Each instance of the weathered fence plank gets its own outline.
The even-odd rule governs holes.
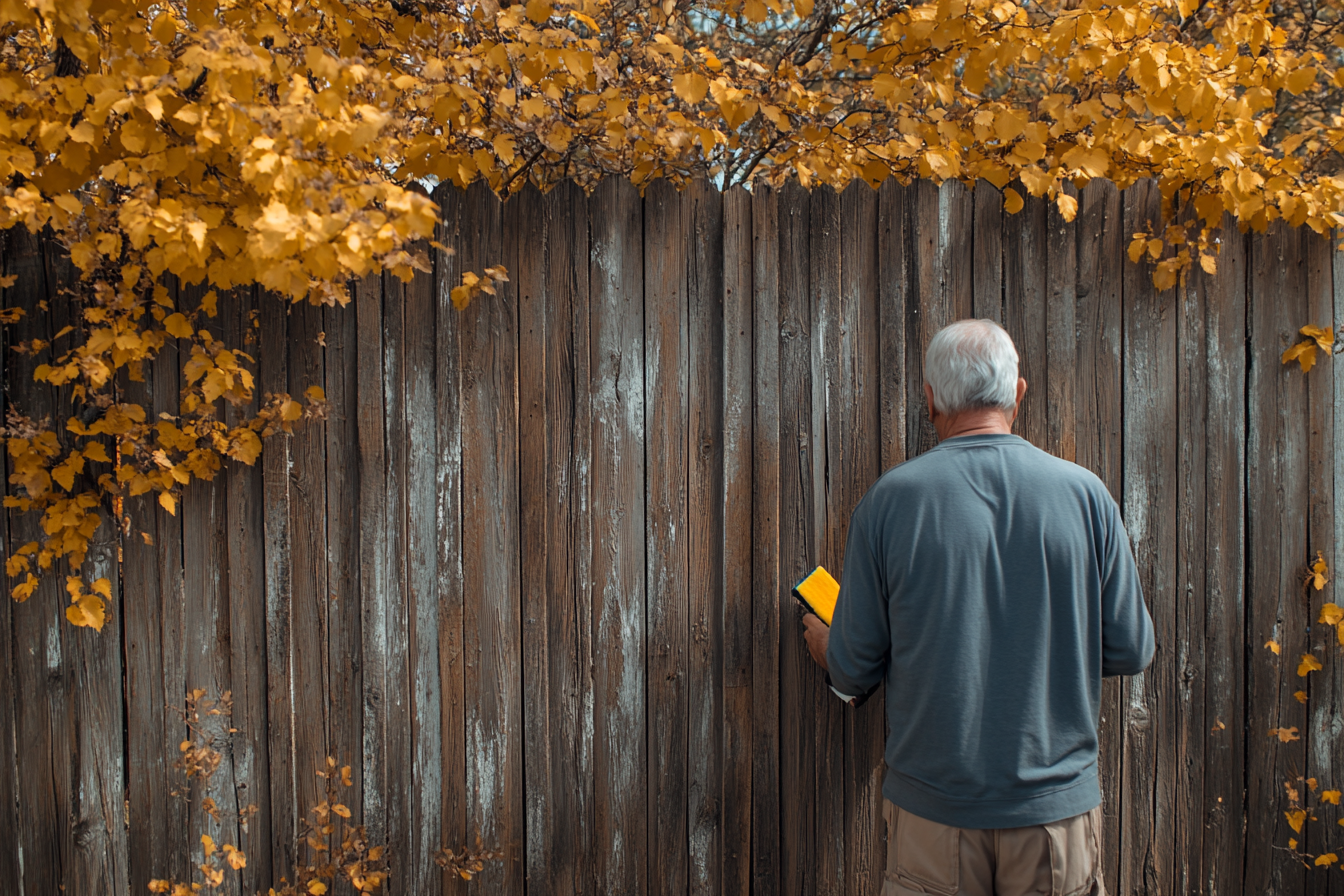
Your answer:
[[[1111,182],[1095,181],[1081,192],[1077,230],[1076,303],[1077,346],[1074,392],[1077,462],[1098,475],[1113,496],[1121,497],[1123,480],[1121,427],[1122,421],[1122,283],[1125,245],[1120,194]],[[1104,795],[1101,851],[1108,893],[1119,893],[1119,864],[1121,836],[1122,699],[1120,679],[1104,681],[1099,736],[1099,769]]]
[[[740,187],[730,190],[723,198],[722,449],[723,481],[721,493],[722,547],[721,587],[722,603],[717,609],[718,624],[722,627],[723,699],[724,722],[720,741],[723,758],[721,791],[722,893],[743,896],[751,892],[752,825],[754,797],[753,765],[755,756],[753,693],[755,685],[754,664],[753,512],[754,454],[753,349],[756,323],[753,317],[753,247],[752,196]]]
[[[828,298],[832,331],[823,344],[826,387],[827,488],[827,561],[835,564],[835,573],[841,576],[847,547],[848,515],[882,471],[880,452],[879,291],[877,223],[878,196],[864,184],[854,183],[840,197],[839,235],[841,267],[837,292]],[[876,893],[881,890],[886,857],[881,788],[885,770],[882,757],[885,744],[885,692],[879,691],[860,709],[843,712],[844,744],[842,821],[845,827],[843,893]]]
[[[1294,673],[1302,656],[1310,650],[1306,633],[1308,622],[1300,575],[1309,546],[1307,460],[1307,384],[1299,368],[1280,364],[1280,353],[1297,338],[1297,330],[1309,313],[1301,232],[1275,224],[1264,237],[1252,241],[1249,306],[1249,393],[1247,454],[1248,600],[1247,812],[1249,819],[1266,820],[1248,830],[1245,892],[1303,892],[1305,870],[1282,851],[1269,848],[1300,836],[1289,829],[1284,816],[1285,782],[1303,791],[1298,776],[1306,776],[1309,735],[1302,705],[1291,695],[1308,683]],[[1283,743],[1269,731],[1292,728],[1299,740]],[[1262,645],[1271,638],[1281,645],[1282,657],[1274,657]]]
[[[697,183],[678,197],[685,209],[690,238],[687,245],[687,331],[686,514],[688,563],[687,568],[689,640],[687,654],[688,713],[687,760],[688,890],[693,894],[720,894],[723,890],[723,751],[720,741],[724,726],[723,561],[725,536],[723,515],[724,455],[724,208],[723,195],[707,183]]]
[[[779,191],[762,186],[752,196],[753,401],[752,434],[752,630],[753,753],[752,774],[752,893],[780,892],[783,838],[781,778],[781,638],[792,611],[781,597],[793,583],[785,584],[780,541],[782,503],[780,489],[781,458],[779,401],[769,399],[778,395],[781,351],[779,204]]]
[[[1204,538],[1202,574],[1205,599],[1204,725],[1206,732],[1202,870],[1194,886],[1206,893],[1235,893],[1241,890],[1241,871],[1246,832],[1245,813],[1246,727],[1244,656],[1246,648],[1245,541],[1246,362],[1245,341],[1246,303],[1246,239],[1230,229],[1217,263],[1216,275],[1198,280],[1203,291],[1205,390]]]
[[[789,587],[817,563],[842,572],[849,512],[882,470],[935,444],[922,390],[923,351],[940,325],[971,314],[1002,321],[1016,340],[1029,389],[1017,432],[1097,473],[1122,504],[1158,632],[1158,658],[1142,677],[1104,684],[1100,734],[1105,884],[1113,894],[1344,892],[1339,873],[1303,868],[1281,849],[1291,836],[1313,855],[1332,848],[1333,807],[1296,834],[1284,820],[1288,782],[1310,808],[1340,779],[1344,697],[1335,631],[1315,621],[1334,589],[1304,591],[1301,578],[1315,551],[1344,564],[1342,370],[1323,357],[1309,375],[1279,359],[1302,325],[1344,318],[1344,255],[1304,230],[1224,236],[1218,267],[1167,293],[1153,290],[1150,266],[1123,258],[1132,234],[1159,223],[1156,186],[1093,183],[1078,191],[1075,222],[1039,198],[1006,215],[994,187],[912,183],[807,192],[794,184],[728,192],[608,181],[587,197],[573,184],[500,203],[484,188],[438,193],[444,221],[431,272],[406,283],[374,274],[354,284],[352,307],[321,309],[248,294],[222,296],[215,328],[259,357],[257,398],[223,417],[242,421],[269,393],[325,386],[327,417],[269,441],[258,467],[228,466],[214,482],[192,484],[173,517],[148,496],[126,500],[130,525],[106,527],[83,572],[110,578],[117,597],[102,635],[67,625],[56,579],[0,616],[0,882],[16,893],[143,891],[151,877],[190,878],[203,833],[245,849],[249,863],[224,892],[254,892],[293,874],[303,816],[324,794],[316,770],[330,752],[357,771],[341,799],[389,855],[389,893],[845,894],[875,892],[882,883],[882,699],[854,712],[833,700],[806,653]],[[73,313],[62,286],[74,275],[55,247],[18,230],[5,236],[6,303],[34,309],[5,339],[49,338]],[[188,788],[174,764],[185,731],[178,714],[189,688],[232,692],[234,733],[210,782]],[[12,353],[3,367],[7,407],[38,417],[62,411],[69,392],[31,385],[34,358]],[[122,394],[160,414],[177,412],[181,359],[173,346]],[[470,884],[433,868],[434,852],[477,843],[506,853]],[[463,273],[502,262],[511,280],[459,312],[449,295]],[[41,534],[33,518],[6,514],[0,537],[10,551]],[[181,309],[197,307],[203,286],[173,290]],[[202,796],[217,801],[218,821],[200,813]],[[1325,668],[1297,676],[1305,652]],[[1286,744],[1268,731],[1297,728]]]
[[[634,187],[622,181],[609,180],[598,187],[588,202],[592,249],[590,276],[592,367],[592,572],[594,684],[595,860],[597,891],[641,896],[649,892],[648,747],[646,738],[645,687],[645,420],[643,227],[641,203]]]

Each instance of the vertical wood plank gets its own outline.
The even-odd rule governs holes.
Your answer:
[[[27,601],[12,607],[16,694],[23,696],[16,703],[15,740],[18,746],[18,812],[24,823],[15,831],[23,859],[23,889],[25,893],[56,893],[68,883],[73,850],[68,802],[72,752],[62,730],[71,713],[67,693],[68,671],[63,661],[63,635],[72,631],[61,610],[68,600],[54,575],[46,577]],[[8,230],[7,274],[18,278],[5,297],[13,305],[29,310],[12,329],[13,340],[50,339],[55,330],[51,325],[49,305],[38,306],[56,294],[57,287],[49,282],[44,250],[35,236],[22,227]],[[54,414],[56,398],[51,388],[33,382],[34,357],[15,353],[6,358],[13,382],[23,386],[18,395],[11,396],[11,409],[37,421]],[[8,522],[14,546],[44,539],[37,515],[13,511]]]
[[[944,221],[940,190],[929,181],[919,179],[906,188],[906,200],[909,205],[911,290],[907,304],[906,341],[906,457],[915,456],[937,444],[937,434],[933,427],[923,389],[923,372],[924,354],[929,342],[938,329],[952,321],[944,295],[942,274],[945,264],[942,258],[946,246],[940,235]]]
[[[383,301],[381,276],[368,275],[355,284],[358,421],[359,517],[359,593],[362,670],[362,786],[364,819],[370,844],[386,844],[388,836],[387,814],[395,799],[388,789],[386,743],[386,693],[388,676],[395,673],[389,667],[386,624],[390,585],[386,548],[389,524],[386,512],[386,465],[383,372]]]
[[[542,541],[525,541],[525,655],[537,654],[524,671],[528,700],[523,711],[537,722],[528,721],[528,887],[545,892],[580,894],[592,891],[593,805],[591,552],[592,548],[590,443],[592,427],[589,385],[588,311],[588,220],[580,188],[567,183],[543,197],[529,194],[521,216],[536,215],[542,227],[534,269],[520,261],[520,387],[523,395],[520,440],[524,462],[534,456],[520,477],[520,497],[525,510],[534,506]]]
[[[787,589],[780,567],[780,351],[781,343],[779,277],[780,246],[778,235],[780,192],[762,184],[752,194],[753,415],[752,420],[752,650],[753,761],[752,768],[752,892],[780,893],[783,837],[781,779],[781,639],[783,635]]]
[[[879,332],[879,387],[881,442],[880,465],[883,470],[903,461],[906,456],[907,416],[909,410],[906,378],[911,365],[907,353],[907,321],[909,317],[911,232],[908,217],[907,202],[911,189],[889,179],[880,187],[878,200]],[[923,407],[921,403],[913,406],[917,414]]]
[[[180,772],[172,767],[186,728],[172,707],[180,706],[186,690],[184,657],[185,613],[181,562],[182,552],[182,520],[161,508],[153,494],[127,498],[122,512],[132,519],[131,533],[124,539],[123,576],[124,651],[126,659],[127,788],[130,866],[129,883],[132,892],[144,892],[151,878],[185,879],[190,872],[187,831],[187,802],[170,795],[183,784]],[[178,412],[179,361],[176,341],[166,344],[151,364],[146,365],[144,382],[127,382],[125,400],[143,405],[153,415]],[[269,844],[256,858],[267,868]],[[257,796],[258,805],[269,804],[268,792]],[[269,810],[265,821],[258,819],[258,825],[269,825]],[[257,733],[266,737],[264,725]]]
[[[228,505],[225,477],[217,474],[212,480],[194,480],[184,488],[178,510],[183,520],[183,544],[182,559],[186,605],[186,678],[188,688],[203,690],[205,699],[218,701],[234,689],[231,650],[220,648],[231,641],[230,580],[228,566]],[[237,791],[236,757],[231,749],[221,750],[223,758],[216,770],[204,781],[195,781],[191,789],[192,806],[187,819],[194,857],[200,856],[201,835],[209,835],[217,844],[238,844],[240,831],[237,818],[231,811],[236,807]],[[202,716],[203,727],[216,737],[217,745],[230,742],[228,717]],[[205,290],[198,286],[184,289],[179,296],[179,308],[196,309]],[[226,875],[222,890],[231,896],[242,892],[237,877]],[[217,819],[200,810],[200,801],[209,798],[222,809]]]
[[[602,658],[594,672],[595,863],[598,891],[641,895],[648,892],[647,747],[645,729],[645,588],[644,327],[642,206],[634,186],[615,179],[602,182],[588,201],[593,256],[590,265],[592,357],[593,608],[593,656]]]
[[[1344,779],[1337,742],[1344,729],[1344,718],[1341,714],[1341,661],[1336,634],[1331,626],[1318,624],[1322,603],[1335,600],[1338,591],[1329,583],[1324,590],[1306,589],[1306,622],[1310,627],[1310,647],[1325,667],[1306,681],[1309,697],[1304,732],[1308,753],[1307,774],[1325,785],[1319,789],[1337,789]],[[1335,550],[1334,456],[1339,447],[1334,442],[1336,412],[1334,385],[1324,365],[1316,377],[1306,376],[1308,392],[1307,475],[1309,504],[1305,507],[1308,532],[1302,565],[1310,565],[1319,550],[1332,570]],[[1330,329],[1335,328],[1332,265],[1334,242],[1328,238],[1300,229],[1306,289],[1304,321]],[[1317,811],[1318,823],[1308,823],[1305,845],[1314,856],[1337,851],[1339,838],[1324,811]],[[1312,867],[1308,881],[1313,892],[1338,894],[1344,886],[1324,869]],[[1325,810],[1316,794],[1308,791],[1307,802]],[[1322,357],[1322,364],[1334,364]]]
[[[831,411],[832,395],[839,404],[855,397],[843,395],[842,374],[832,366],[836,360],[852,360],[858,332],[847,330],[842,301],[842,243],[841,198],[832,188],[820,188],[811,195],[808,240],[810,262],[806,289],[812,388],[811,417],[811,517],[808,521],[814,554],[797,558],[804,568],[795,581],[819,562],[839,574],[842,569],[843,543],[832,539],[846,511],[832,495],[840,477],[840,468],[831,455],[843,456],[843,449],[836,441],[845,437],[831,426],[840,424]],[[814,806],[816,829],[816,892],[839,895],[845,889],[847,768],[845,706],[823,685],[800,695],[799,704],[810,711],[809,726],[816,757]],[[816,671],[809,656],[803,651],[811,671]],[[850,296],[851,301],[862,302],[859,296]]]
[[[1004,325],[1003,256],[1004,216],[1002,192],[987,181],[979,180],[973,191],[973,256],[972,265],[973,287],[973,313],[976,318],[993,320]]]
[[[1028,390],[1014,426],[1014,431],[1037,447],[1047,448],[1049,441],[1050,388],[1048,377],[1049,348],[1046,341],[1049,256],[1048,249],[1048,210],[1046,200],[1027,195],[1023,208],[1017,214],[1005,216],[1004,237],[1004,324],[1017,349],[1019,357],[1019,375],[1026,380]]]
[[[1243,665],[1247,650],[1245,610],[1246,333],[1246,242],[1229,216],[1224,218],[1224,245],[1217,261],[1217,274],[1197,280],[1204,290],[1204,356],[1207,402],[1205,410],[1205,463],[1204,580],[1205,612],[1204,731],[1208,732],[1205,752],[1202,853],[1203,871],[1196,884],[1208,893],[1242,893],[1242,870],[1245,841],[1245,680]],[[1263,648],[1256,650],[1252,639],[1251,657],[1263,657]]]
[[[817,515],[825,510],[817,507],[817,452],[825,449],[814,424],[810,228],[811,195],[791,181],[779,191],[779,375],[778,382],[779,420],[779,600],[785,600],[789,588],[818,563]],[[792,607],[782,614],[780,633],[780,759],[781,869],[780,891],[810,896],[818,892],[819,858],[825,847],[819,841],[816,803],[818,766],[816,725],[821,723],[815,707],[825,689],[820,671],[808,656],[801,635],[800,612]]]
[[[645,195],[644,286],[646,433],[646,561],[648,646],[649,780],[650,892],[680,894],[688,888],[687,755],[688,746],[689,596],[687,524],[687,451],[688,335],[687,331],[689,202],[666,181],[658,181]]]
[[[567,294],[553,298],[546,294],[548,228],[544,198],[530,185],[510,198],[505,208],[505,228],[520,228],[519,254],[510,271],[517,291],[519,324],[518,373],[519,403],[518,428],[522,611],[525,752],[526,796],[526,875],[529,888],[547,887],[552,892],[572,892],[573,876],[560,873],[557,851],[570,828],[556,828],[553,803],[558,796],[551,752],[555,738],[550,675],[550,653],[561,645],[550,645],[550,547],[553,510],[548,504],[548,479],[552,468],[547,373],[549,365],[549,317],[568,315]],[[556,614],[562,613],[566,600],[557,594]]]
[[[360,772],[363,752],[363,677],[359,567],[359,506],[360,484],[357,363],[358,315],[354,297],[345,307],[327,307],[323,314],[326,347],[322,364],[327,411],[325,425],[326,579],[329,604],[326,647],[329,678],[329,717],[327,721],[327,743],[339,765],[352,767],[352,786],[342,789],[340,796],[355,818],[364,819],[363,776]]]
[[[300,820],[305,807],[299,806],[295,778],[302,773],[296,766],[294,722],[295,708],[291,598],[292,590],[290,497],[291,493],[292,444],[288,436],[276,434],[263,446],[262,459],[266,639],[268,746],[270,820],[273,839],[273,866],[284,874],[297,865]],[[260,328],[258,374],[258,391],[262,394],[288,392],[288,302],[283,298],[263,294],[258,296]]]
[[[879,350],[878,195],[865,184],[855,182],[840,197],[839,240],[841,265],[839,291],[833,298],[832,333],[825,346],[828,533],[829,544],[825,553],[839,574],[843,569],[850,514],[881,472]],[[886,857],[881,787],[884,775],[885,693],[880,691],[859,709],[840,707],[844,725],[843,817],[845,821],[844,893],[876,893],[882,888]]]
[[[288,496],[290,569],[289,621],[291,654],[289,665],[292,698],[296,811],[302,816],[325,800],[325,781],[317,776],[330,754],[326,733],[330,708],[327,635],[330,600],[327,584],[327,529],[325,435],[321,424],[302,420],[289,438],[290,483]],[[288,381],[286,391],[299,401],[308,387],[323,384],[323,309],[305,302],[290,305],[286,345]]]
[[[724,589],[723,566],[725,554],[724,508],[724,367],[725,335],[724,196],[708,181],[698,181],[682,194],[690,234],[684,277],[687,291],[687,418],[684,440],[688,466],[686,508],[689,642],[688,649],[687,813],[690,893],[719,895],[724,891],[723,790],[725,771],[722,738],[726,723],[724,697]]]
[[[753,317],[753,243],[752,196],[739,186],[726,193],[723,200],[723,459],[722,519],[723,525],[722,590],[724,721],[721,743],[723,759],[722,805],[723,893],[744,896],[751,892],[751,864],[753,825],[753,613],[752,548],[754,525],[752,510],[753,480],[753,344],[756,326]]]
[[[386,651],[386,669],[383,692],[385,766],[387,791],[386,836],[391,848],[389,893],[413,895],[411,809],[413,798],[413,750],[412,745],[408,581],[410,557],[407,515],[410,447],[407,426],[406,381],[408,372],[406,302],[401,282],[384,271],[383,280],[383,330],[382,377],[384,422],[385,498],[386,537],[382,543],[386,586],[382,604]]]
[[[1155,291],[1149,267],[1129,263],[1124,270],[1124,497],[1121,504],[1137,562],[1142,589],[1154,621],[1157,651],[1150,669],[1125,681],[1124,786],[1129,797],[1122,805],[1121,890],[1172,891],[1175,831],[1173,812],[1185,810],[1175,803],[1175,756],[1162,747],[1175,741],[1176,663],[1176,522],[1177,464],[1176,335],[1177,311],[1172,294]],[[1125,192],[1125,232],[1160,226],[1160,199],[1155,185],[1144,181]]]
[[[405,589],[409,636],[407,641],[409,688],[406,723],[411,754],[408,809],[408,894],[428,896],[441,890],[441,873],[434,863],[434,855],[443,843],[443,752],[440,739],[441,691],[439,660],[438,533],[436,455],[429,447],[435,444],[437,428],[435,318],[437,304],[432,273],[417,273],[409,283],[399,284],[404,305],[403,355],[404,439],[407,446],[405,474],[406,556]]]
[[[971,190],[958,180],[949,180],[938,187],[938,223],[939,263],[938,276],[945,310],[942,325],[973,316],[975,307],[974,288],[976,282],[974,266],[975,202]]]
[[[1181,761],[1173,763],[1176,806],[1190,806],[1192,811],[1173,811],[1175,841],[1172,858],[1175,885],[1181,893],[1201,890],[1204,879],[1204,853],[1205,765],[1212,738],[1205,699],[1209,648],[1204,635],[1208,627],[1206,564],[1208,495],[1206,474],[1209,448],[1208,392],[1206,350],[1209,338],[1205,306],[1208,290],[1207,276],[1201,270],[1171,292],[1171,301],[1176,319],[1176,359],[1177,403],[1176,411],[1177,505],[1175,564],[1175,709],[1173,739],[1161,745],[1162,750],[1175,750]]]
[[[271,854],[269,741],[267,708],[268,692],[266,653],[266,596],[262,466],[226,461],[224,469],[228,534],[226,557],[230,594],[230,647],[233,678],[233,712],[231,725],[238,730],[233,739],[238,787],[236,809],[251,816],[236,845],[248,858],[240,876],[242,893],[253,893],[269,887],[280,875],[274,873]],[[225,344],[240,347],[253,356],[257,349],[257,335],[252,316],[258,313],[256,291],[250,288],[227,293],[219,304]],[[252,400],[238,407],[225,403],[224,420],[233,427],[255,416],[260,401],[254,392]],[[132,532],[125,541],[128,546],[142,539]],[[173,745],[165,743],[159,749],[169,751]],[[274,297],[264,297],[265,302],[278,302]]]
[[[1047,450],[1053,455],[1071,461],[1076,461],[1075,398],[1077,358],[1076,300],[1077,254],[1075,222],[1065,221],[1055,204],[1051,202],[1047,216],[1048,234],[1046,256],[1047,286],[1045,316],[1046,380],[1044,384],[1047,410]],[[1077,193],[1070,184],[1065,191],[1076,199]]]
[[[1122,284],[1125,247],[1120,193],[1110,181],[1094,181],[1082,192],[1077,226],[1076,311],[1077,336],[1075,398],[1077,462],[1099,476],[1114,499],[1123,500],[1122,428]],[[1108,892],[1119,893],[1120,821],[1122,795],[1121,679],[1114,678],[1104,681],[1099,736],[1099,764],[1103,795],[1102,865]],[[1025,402],[1030,406],[1040,398],[1030,390]]]
[[[435,373],[436,413],[436,519],[438,535],[437,578],[439,641],[438,662],[441,691],[439,724],[443,773],[442,808],[442,835],[446,846],[456,851],[468,843],[466,778],[465,665],[463,643],[462,479],[461,362],[459,333],[461,314],[451,301],[451,290],[461,281],[457,255],[437,249],[434,254],[436,350],[438,357]],[[460,245],[466,193],[446,185],[437,191],[441,220],[437,241],[452,248]],[[459,877],[444,873],[443,892],[462,893],[466,887]]]
[[[469,888],[478,892],[518,892],[522,887],[524,842],[521,685],[517,672],[521,665],[517,441],[517,304],[513,285],[505,283],[495,296],[479,296],[465,311],[460,321],[463,371],[462,387],[464,648],[466,652],[466,704],[468,815],[470,827],[479,827],[483,840],[503,850],[506,859],[480,873]],[[501,202],[481,183],[468,192],[462,235],[462,267],[479,270],[496,259],[517,257],[516,235],[501,230]]]
[[[1280,363],[1280,353],[1299,339],[1297,331],[1309,317],[1301,233],[1278,222],[1253,240],[1250,262],[1247,475],[1248,614],[1247,717],[1247,834],[1245,891],[1249,893],[1297,891],[1305,886],[1305,871],[1281,850],[1265,849],[1262,844],[1284,844],[1293,834],[1283,815],[1284,782],[1306,772],[1308,737],[1285,744],[1267,734],[1272,728],[1305,727],[1302,707],[1291,695],[1304,683],[1295,673],[1300,658],[1310,647],[1303,633],[1310,621],[1302,598],[1300,574],[1308,548],[1307,518],[1302,509],[1308,506],[1308,384],[1299,367]],[[1276,658],[1259,646],[1272,637],[1282,645],[1282,655]]]
[[[13,893],[23,896],[22,865],[19,832],[19,788],[18,743],[16,737],[16,701],[19,693],[12,625],[13,600],[7,599],[10,586],[6,586],[5,595],[0,595],[0,669],[0,828],[11,833],[0,841],[0,881],[7,882]],[[10,406],[11,354],[8,334],[0,334],[0,403],[7,412]],[[9,514],[4,512],[0,514],[0,546],[7,562],[18,546],[9,542]],[[9,240],[0,235],[0,275],[8,275]],[[0,298],[8,308],[15,297],[11,290],[0,290]],[[7,484],[9,471],[7,450],[0,465]],[[127,602],[122,600],[123,613]],[[5,495],[12,491],[6,486]]]

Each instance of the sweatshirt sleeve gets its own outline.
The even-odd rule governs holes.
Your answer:
[[[887,595],[880,563],[871,548],[870,535],[863,523],[860,510],[852,515],[846,546],[841,588],[833,616],[827,652],[830,680],[835,690],[848,695],[865,694],[881,681],[886,673],[891,642]]]
[[[1129,538],[1121,520],[1118,508],[1108,494],[1106,502],[1109,506],[1110,516],[1103,562],[1101,601],[1102,623],[1102,677],[1137,674],[1145,669],[1153,658],[1155,647],[1154,627],[1143,597]]]

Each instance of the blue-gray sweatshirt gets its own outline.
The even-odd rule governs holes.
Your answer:
[[[889,726],[883,794],[904,810],[936,822],[963,828],[991,829],[1043,824],[1085,812],[1099,805],[1097,729],[1103,676],[1139,674],[1155,653],[1153,627],[1142,596],[1129,541],[1115,503],[1097,476],[1010,434],[955,437],[883,474],[852,514],[827,656],[831,681],[840,692],[858,695],[885,679]]]

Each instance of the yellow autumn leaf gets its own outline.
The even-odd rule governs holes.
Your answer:
[[[1302,656],[1296,671],[1299,677],[1306,677],[1309,672],[1321,670],[1322,666],[1319,660],[1311,653],[1305,653]]]
[[[322,896],[327,892],[327,888],[326,884],[318,880],[311,880],[307,887],[307,892],[313,896]]]
[[[677,97],[693,105],[697,105],[703,101],[709,89],[709,81],[703,76],[695,72],[684,72],[673,76],[672,81],[673,91]]]
[[[105,622],[105,604],[101,598],[93,594],[85,593],[76,598],[70,607],[66,608],[66,616],[69,622],[76,626],[92,628],[100,632]]]
[[[1288,728],[1278,728],[1270,729],[1269,734],[1278,738],[1281,742],[1286,743],[1298,740],[1299,736],[1297,727],[1293,726]]]
[[[168,492],[161,492],[158,498],[158,502],[163,509],[167,510],[171,514],[175,516],[176,500],[172,494]]]
[[[1303,825],[1307,817],[1307,813],[1301,809],[1293,809],[1284,813],[1292,830],[1297,833],[1301,833]]]
[[[1332,852],[1319,855],[1314,862],[1314,866],[1329,866],[1335,864],[1338,860],[1336,854]]]
[[[1322,801],[1328,803],[1335,805],[1340,805],[1341,790],[1326,790],[1322,792],[1321,797]]]
[[[1306,704],[1308,697],[1307,692],[1300,690],[1294,692],[1293,696],[1299,703]]]
[[[1279,655],[1281,651],[1280,646],[1276,640],[1271,639],[1265,642],[1264,647],[1272,651],[1275,655]]]
[[[1342,621],[1344,621],[1344,609],[1331,602],[1327,602],[1322,606],[1318,622],[1332,626],[1338,625]]]
[[[1024,206],[1024,201],[1021,195],[1015,190],[1009,187],[1005,187],[1003,191],[1004,199],[1004,209],[1010,214],[1015,214],[1021,211]]]
[[[1281,358],[1281,363],[1286,364],[1293,360],[1297,360],[1303,373],[1309,372],[1314,365],[1317,346],[1315,342],[1310,340],[1293,345],[1284,352]]]

